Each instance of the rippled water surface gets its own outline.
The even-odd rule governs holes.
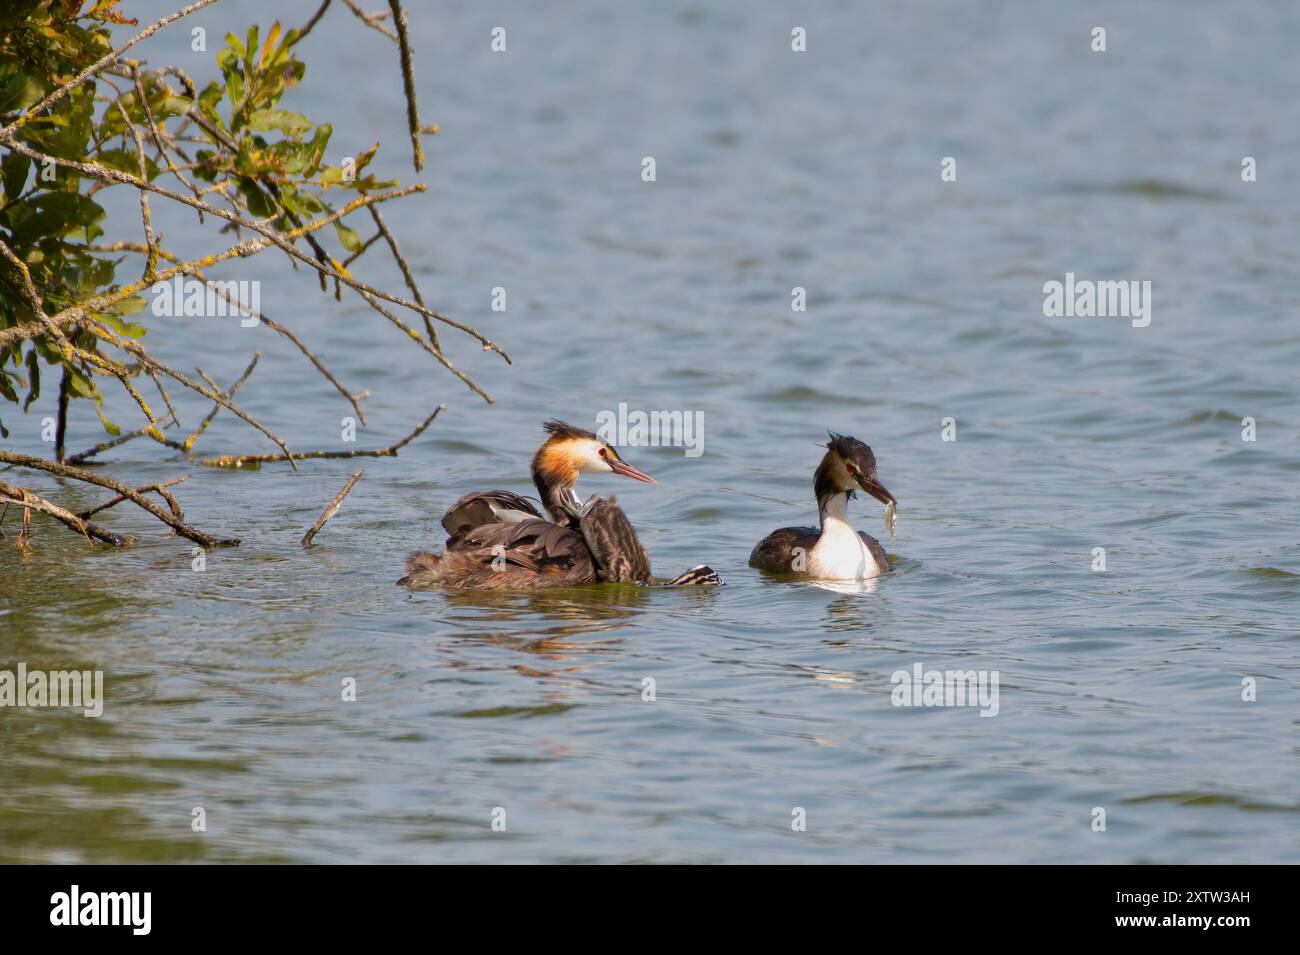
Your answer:
[[[1296,250],[1300,12],[1286,5],[1064,5],[891,3],[804,5],[796,17],[769,4],[436,4],[412,12],[421,108],[442,133],[428,140],[427,195],[385,207],[433,304],[503,344],[513,367],[449,332],[448,350],[497,400],[487,407],[354,298],[337,304],[269,254],[227,277],[262,278],[265,312],[299,332],[350,387],[372,389],[356,447],[388,445],[442,401],[448,410],[396,459],[321,461],[244,473],[193,467],[168,450],[135,441],[106,456],[110,474],[137,485],[189,472],[177,492],[194,524],[244,539],[192,572],[190,544],[121,506],[103,521],[142,540],[125,553],[93,548],[42,518],[28,559],[11,547],[18,526],[11,508],[0,544],[0,666],[101,668],[109,699],[99,721],[57,710],[0,712],[0,861],[1298,862],[1297,647],[1300,600],[1300,332]],[[527,462],[550,415],[587,426],[617,404],[703,412],[705,452],[629,447],[626,458],[659,478],[658,487],[586,477],[580,491],[617,493],[662,574],[706,560],[727,578],[726,588],[688,592],[615,587],[528,595],[411,594],[394,586],[407,550],[441,543],[441,510],[467,489],[529,490]],[[815,520],[810,478],[828,427],[868,441],[900,509],[890,575],[857,593],[762,578],[745,566],[752,543],[774,527]],[[333,153],[381,142],[380,172],[411,179],[396,58],[385,39],[334,9],[302,46],[309,80],[287,105],[335,123]],[[301,449],[337,446],[346,404],[282,338],[220,322],[150,332],[160,354],[229,382],[262,350],[242,403]],[[1152,281],[1152,323],[1043,317],[1042,284],[1065,276]],[[891,673],[914,666],[999,671],[1000,712],[891,706]],[[224,413],[200,443],[210,453],[274,449]],[[212,74],[184,32],[154,38],[141,55]],[[265,4],[225,2],[196,16],[214,38],[264,14]],[[297,540],[357,465],[367,474],[309,550]],[[3,408],[12,447],[39,454],[44,399],[26,416]],[[108,495],[21,473],[31,488],[82,507]],[[178,216],[166,233],[184,251],[221,241]],[[104,437],[82,407],[69,444],[79,449]],[[854,501],[858,526],[882,537],[880,504]],[[396,290],[396,270],[374,266],[362,275]],[[508,52],[489,52],[489,30],[507,27]],[[1088,49],[1094,25],[1108,26],[1108,52]],[[789,51],[794,25],[808,28],[808,53]],[[1259,181],[1241,182],[1241,157],[1257,158]],[[943,156],[957,159],[957,183],[939,181]],[[791,312],[792,287],[808,289],[808,312]],[[657,182],[640,181],[641,157],[656,157]],[[356,678],[358,701],[339,702],[342,678]],[[206,808],[208,832],[191,832],[193,807]],[[507,312],[489,310],[495,286],[508,290]],[[187,401],[181,419],[191,426],[207,407]],[[791,831],[793,808],[806,810],[807,832]],[[127,4],[145,22],[164,5]]]

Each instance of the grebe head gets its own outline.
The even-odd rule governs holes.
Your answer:
[[[884,504],[896,504],[895,497],[879,482],[875,457],[870,447],[852,437],[840,435],[831,432],[826,454],[823,458],[815,475],[815,491],[820,504],[834,494],[845,493],[851,497],[855,491],[861,489]]]
[[[652,477],[622,460],[614,447],[593,433],[556,420],[550,420],[543,424],[548,436],[534,457],[533,468],[535,475],[539,473],[551,483],[571,486],[576,483],[579,474],[613,473],[649,484],[657,483]]]
[[[580,474],[612,473],[650,484],[657,483],[652,477],[622,460],[616,449],[593,433],[556,420],[550,420],[543,425],[548,435],[532,460],[532,477],[546,509],[557,523],[572,522],[583,505],[573,490]]]

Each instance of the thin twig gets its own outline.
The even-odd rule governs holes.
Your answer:
[[[160,132],[150,104],[138,67],[131,65],[130,75],[147,121],[148,128],[160,156],[166,163],[169,171],[199,199],[200,194],[197,188],[183,174],[173,161]],[[204,224],[204,216],[202,210],[196,210],[199,223]],[[170,93],[170,89],[163,81],[158,80],[159,84]],[[142,169],[142,178],[147,177]]]
[[[187,452],[191,450],[195,442],[202,434],[221,408],[220,404],[214,403],[213,407],[208,414],[200,423],[196,429],[182,442],[183,449]],[[252,359],[242,375],[229,389],[224,392],[224,396],[228,401],[247,380],[256,366],[260,358],[260,352],[255,352]],[[216,384],[201,370],[196,367],[196,370],[214,390],[218,390]]]
[[[164,402],[169,412],[172,423],[180,426],[180,421],[167,393],[156,373],[151,369],[146,369],[146,374],[151,378]]]
[[[345,269],[349,267],[354,261],[362,256],[373,244],[379,240],[382,236],[377,232],[363,242],[361,246],[354,252],[350,254],[343,260],[342,264]]]
[[[183,482],[187,479],[188,475],[182,475],[168,481],[150,484],[135,489],[137,494],[152,492],[158,493],[167,503],[174,517],[183,521],[184,514],[179,502],[165,489]],[[128,499],[125,495],[119,494],[110,500],[91,509],[80,512],[77,516],[83,520],[97,513],[115,506]]]
[[[135,438],[145,435],[149,429],[148,425],[133,431],[101,442],[86,450],[67,457],[62,463],[77,465],[85,462],[102,452],[121,445]],[[181,444],[171,439],[164,439],[164,445],[179,450],[185,450]],[[175,423],[174,413],[169,419],[161,422],[162,427],[169,427]]]
[[[204,466],[239,469],[246,464],[258,464],[311,459],[343,459],[359,457],[396,457],[399,450],[421,434],[445,408],[441,403],[419,426],[408,435],[394,444],[382,449],[338,451],[321,450],[293,454],[292,458],[281,454],[228,455],[202,460]]]
[[[409,42],[407,17],[398,0],[389,0],[389,5],[393,15],[399,44],[400,58],[407,108],[408,124],[413,153],[413,163],[417,173],[423,169],[425,159],[421,139],[421,125],[418,112],[413,72],[412,53]]]
[[[493,399],[450,361],[441,350],[436,350],[420,338],[417,332],[389,310],[380,305],[373,295],[363,291],[358,291],[362,298],[376,311],[401,330],[423,350],[430,354],[448,370],[488,403],[493,403]]]
[[[300,41],[308,35],[331,5],[331,0],[324,0],[316,12],[304,27],[300,29],[298,39]]]
[[[343,0],[346,4],[359,19],[368,26],[382,33],[392,41],[398,42],[398,37],[377,21],[388,16],[388,14],[366,14],[354,0]]]
[[[396,240],[376,206],[372,205],[367,207],[379,231],[376,233],[385,239],[403,276],[404,281],[417,303],[424,308],[425,302],[415,281],[412,271],[401,252]],[[427,333],[434,348],[441,352],[441,347],[437,333],[429,316],[423,316]]]
[[[302,546],[307,546],[328,520],[332,518],[338,510],[344,499],[356,483],[364,475],[364,470],[358,470],[351,477],[326,508],[314,525],[305,535],[301,541]]]
[[[153,231],[152,220],[147,191],[139,189],[139,197],[145,241],[148,249],[142,281],[149,283],[154,282],[158,256],[158,243]],[[143,141],[139,131],[133,123],[119,97],[115,104],[124,124],[124,128],[130,131],[134,140],[141,180],[148,180],[148,170]],[[147,99],[141,91],[141,96],[147,108]]]

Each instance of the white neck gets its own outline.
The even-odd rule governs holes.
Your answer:
[[[836,493],[825,500],[821,510],[821,535],[808,556],[808,573],[812,576],[827,579],[863,579],[877,576],[881,571],[861,537],[848,521],[847,510],[848,494]]]
[[[821,522],[824,529],[828,521],[836,521],[847,524],[847,516],[848,494],[844,492],[836,492],[826,499],[820,510]]]

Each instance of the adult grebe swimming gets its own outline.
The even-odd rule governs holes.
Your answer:
[[[534,456],[530,472],[549,520],[544,518],[527,498],[505,491],[473,492],[461,498],[444,515],[441,522],[450,535],[442,555],[417,551],[406,560],[407,574],[397,583],[414,587],[433,585],[466,589],[530,589],[612,582],[652,583],[649,560],[630,523],[613,498],[594,497],[584,504],[573,491],[580,473],[613,473],[653,485],[656,480],[622,460],[614,448],[593,433],[552,419],[543,425],[548,436]],[[700,565],[667,582],[671,585],[722,584],[721,578],[709,567]]]
[[[853,529],[847,518],[847,502],[859,488],[889,506],[887,516],[892,517],[895,498],[878,480],[875,458],[871,448],[854,438],[831,433],[826,452],[814,474],[814,489],[819,509],[820,527],[789,527],[776,530],[757,544],[750,555],[749,566],[772,573],[799,574],[820,579],[851,580],[874,578],[888,569],[886,551],[876,539]]]

